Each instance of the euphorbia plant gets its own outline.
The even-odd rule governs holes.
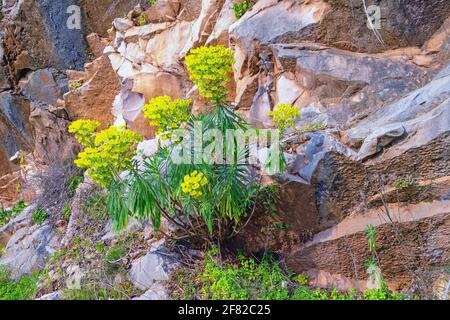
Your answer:
[[[274,110],[268,113],[269,116],[273,117],[273,122],[277,127],[279,131],[278,141],[272,145],[268,158],[264,167],[272,173],[284,173],[286,164],[286,160],[283,152],[283,148],[281,142],[282,137],[283,137],[288,129],[295,125],[296,119],[300,118],[300,112],[299,108],[289,104],[283,104],[276,106]]]
[[[103,131],[97,132],[100,122],[89,120],[77,120],[70,125],[69,132],[74,133],[76,138],[82,145],[86,147],[83,151],[79,153],[75,163],[78,167],[86,169],[89,176],[101,186],[107,188],[120,172],[127,170],[131,168],[132,160],[136,153],[136,144],[140,141],[142,141],[142,137],[138,134],[123,127],[117,127],[113,126]]]
[[[126,225],[129,209],[135,217],[151,219],[155,227],[159,227],[163,217],[179,227],[182,237],[199,237],[212,243],[216,239],[225,239],[240,231],[239,224],[243,218],[249,217],[255,209],[257,184],[253,182],[249,174],[248,165],[238,163],[239,158],[245,156],[238,150],[235,137],[227,137],[227,130],[247,130],[248,126],[227,104],[226,99],[228,92],[226,87],[231,78],[233,59],[233,52],[222,46],[194,48],[186,58],[186,64],[192,80],[198,88],[200,94],[212,102],[207,113],[196,117],[190,114],[187,120],[185,116],[186,106],[192,102],[184,100],[172,100],[168,97],[160,97],[150,100],[145,109],[145,114],[164,136],[171,139],[172,144],[161,148],[151,157],[144,159],[143,163],[136,162],[125,183],[117,183],[110,193],[110,209],[113,213],[117,228]],[[219,155],[212,162],[204,157],[196,155],[196,148],[193,142],[196,131],[205,132],[212,129],[225,139],[218,147]],[[179,163],[171,156],[183,146],[189,161]],[[186,129],[181,136],[175,133],[178,126]],[[201,147],[206,148],[212,141],[201,141]]]
[[[125,227],[130,214],[139,219],[150,219],[155,228],[160,228],[162,217],[179,227],[178,237],[198,237],[211,243],[231,237],[243,229],[242,219],[250,219],[256,209],[259,186],[251,176],[248,164],[238,161],[247,156],[249,146],[239,146],[236,136],[228,135],[229,130],[246,133],[248,125],[227,105],[226,99],[228,92],[226,87],[231,78],[233,55],[231,51],[222,46],[194,48],[185,60],[192,80],[197,86],[201,95],[210,100],[211,104],[207,113],[196,116],[186,113],[192,101],[179,99],[173,100],[169,97],[158,97],[150,100],[144,109],[145,116],[156,126],[163,139],[169,142],[160,147],[153,156],[133,161],[131,166],[127,166],[128,174],[125,179],[118,179],[118,173],[109,185],[109,208],[116,230]],[[195,137],[199,130],[201,135],[210,130],[214,132],[224,140],[216,146],[214,161],[198,153]],[[179,162],[174,155],[180,150],[184,150],[184,155],[187,161]],[[206,139],[200,141],[201,150],[207,149],[212,143]],[[184,129],[180,135],[179,129]]]

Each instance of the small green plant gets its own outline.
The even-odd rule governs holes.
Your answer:
[[[277,205],[278,207],[280,189],[278,185],[274,184],[268,184],[270,185],[265,185],[261,187],[259,193],[258,198],[265,213],[274,216],[277,214],[278,210]]]
[[[3,255],[6,250],[6,246],[5,246],[2,244],[0,244],[0,257]]]
[[[376,239],[377,229],[369,224],[365,230],[365,235],[368,241],[368,249],[372,256],[373,257],[369,258],[365,265],[366,271],[368,275],[370,280],[376,285],[376,288],[367,290],[364,294],[364,300],[401,300],[407,298],[403,296],[390,291],[384,279],[382,274],[381,269],[378,264],[378,260],[376,246]]]
[[[158,128],[157,134],[163,134],[162,137],[165,140],[172,137],[172,131],[179,128],[187,122],[190,118],[190,109],[192,102],[191,98],[187,100],[181,99],[171,100],[170,96],[160,96],[150,100],[148,104],[144,106],[143,111],[145,118],[151,119],[150,125],[155,126]]]
[[[74,175],[69,178],[70,191],[70,195],[72,198],[75,194],[80,184],[83,183],[84,179],[85,178],[81,175]]]
[[[123,244],[121,243],[117,243],[117,244],[110,248],[107,252],[105,257],[107,262],[112,263],[116,263],[121,259],[127,254],[127,250]]]
[[[123,300],[128,299],[132,295],[135,290],[133,286],[130,282],[123,282],[125,283],[116,284],[111,288],[106,289],[98,284],[89,284],[85,286],[80,289],[67,289],[63,290],[62,295],[64,300],[79,301],[93,301],[116,300]]]
[[[150,6],[152,6],[156,4],[158,0],[147,0],[147,4]]]
[[[7,210],[0,208],[0,227],[1,227],[7,224],[10,220],[16,216],[20,215],[25,208],[27,204],[23,201],[19,201],[9,210]]]
[[[176,284],[173,288],[172,296],[177,299],[232,300],[351,300],[383,300],[388,299],[393,300],[407,298],[391,293],[385,287],[381,290],[369,290],[364,293],[358,293],[354,288],[346,292],[341,292],[335,289],[329,290],[308,287],[309,277],[305,275],[295,275],[283,270],[278,262],[267,253],[259,263],[253,258],[249,258],[239,255],[236,262],[222,263],[217,256],[217,248],[213,248],[207,255],[202,269],[199,269],[193,273],[183,269],[176,272],[174,279]]]
[[[70,133],[74,133],[77,140],[86,147],[83,151],[78,154],[78,159],[73,162],[80,168],[86,168],[89,176],[102,187],[107,187],[115,177],[115,175],[132,167],[132,159],[136,154],[136,144],[142,140],[142,136],[130,130],[120,127],[113,126],[97,133],[96,132],[99,126],[99,122],[86,120],[77,120],[70,125],[69,130]]]
[[[96,252],[97,250],[99,253],[103,253],[105,249],[105,243],[103,242],[97,242],[95,245]]]
[[[268,113],[269,116],[273,117],[273,123],[278,126],[279,131],[279,135],[272,144],[269,153],[268,157],[265,164],[265,168],[272,174],[283,174],[285,170],[286,164],[286,159],[284,154],[283,149],[282,139],[285,134],[287,129],[291,128],[296,123],[296,119],[300,118],[300,110],[296,107],[292,105],[287,104],[283,104],[277,106],[274,110]]]
[[[317,122],[319,123],[311,124],[310,124],[306,126],[301,130],[303,133],[308,132],[313,132],[323,130],[327,128],[327,124],[324,122]]]
[[[282,222],[280,223],[276,223],[275,226],[276,230],[280,231],[283,230],[288,230],[289,228],[289,224],[285,223],[286,222]]]
[[[89,216],[90,216],[97,220],[103,220],[107,217],[108,213],[108,206],[107,201],[108,195],[101,191],[97,191],[92,194],[83,202],[82,207],[82,211]]]
[[[365,231],[365,235],[367,238],[368,242],[369,252],[374,253],[376,252],[376,239],[377,229],[371,225],[370,225],[366,227]]]
[[[20,280],[16,281],[10,279],[10,274],[8,270],[4,267],[0,267],[0,300],[31,300],[35,298],[37,291],[37,283],[40,277],[40,273],[35,273],[29,277],[23,276]]]
[[[269,116],[273,116],[273,123],[277,125],[278,129],[280,129],[282,136],[285,132],[285,131],[295,125],[296,121],[300,116],[300,110],[296,107],[292,105],[287,104],[283,104],[277,106],[273,111],[269,112]]]
[[[145,12],[142,12],[139,16],[137,20],[137,22],[139,26],[143,26],[147,24],[147,18]]]
[[[66,202],[64,205],[63,209],[63,213],[62,216],[64,220],[68,222],[70,219],[72,211],[70,202]]]
[[[234,53],[223,46],[219,45],[217,46],[201,47],[192,49],[186,59],[187,68],[190,74],[190,78],[198,88],[200,95],[211,100],[216,105],[220,105],[225,103],[228,92],[226,85],[231,79],[233,60]]]
[[[409,175],[407,176],[401,177],[397,179],[394,183],[394,187],[399,190],[402,190],[407,189],[414,185],[415,181],[414,177],[413,177]]]
[[[86,147],[94,147],[94,143],[93,138],[94,134],[101,124],[97,121],[91,120],[77,120],[70,125],[67,132],[74,134],[76,138],[80,144]]]
[[[44,210],[39,207],[38,207],[34,210],[33,214],[32,219],[35,224],[42,225],[46,221],[48,217],[48,213]]]
[[[205,264],[205,268],[201,276],[203,282],[202,293],[204,299],[221,300],[285,300],[289,298],[289,291],[284,273],[278,263],[273,260],[270,256],[266,255],[258,265],[253,258],[246,258],[241,255],[238,258],[238,265],[222,265],[216,261],[213,250],[209,255]]]
[[[72,81],[69,86],[70,91],[73,92],[77,90],[83,85],[83,81],[81,80],[74,80],[76,81]]]
[[[250,0],[242,0],[242,2],[240,3],[234,3],[233,6],[234,11],[235,15],[236,18],[239,19],[249,10],[251,9],[251,4]]]
[[[295,283],[301,286],[308,286],[309,281],[309,277],[307,275],[301,274],[300,275],[296,275],[294,278]]]

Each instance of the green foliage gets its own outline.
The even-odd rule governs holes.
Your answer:
[[[307,275],[301,274],[299,275],[294,276],[294,282],[299,285],[302,286],[307,286],[309,282],[309,277]]]
[[[363,299],[366,300],[407,300],[408,298],[407,296],[400,294],[394,293],[387,288],[387,286],[385,286],[380,289],[369,289],[364,292]]]
[[[278,263],[268,256],[264,257],[261,263],[257,264],[253,258],[246,258],[241,255],[238,259],[238,265],[220,265],[211,254],[205,264],[205,268],[201,276],[203,282],[202,293],[204,299],[221,300],[285,300],[289,299],[289,290],[287,286],[287,279]]]
[[[4,245],[0,243],[0,257],[3,255],[6,250],[6,246],[4,246]]]
[[[70,125],[67,132],[74,134],[76,138],[80,144],[86,147],[92,147],[94,144],[94,134],[101,124],[97,121],[91,120],[77,120]]]
[[[65,221],[69,221],[71,216],[72,211],[70,202],[66,202],[64,205],[63,210],[63,214],[62,216]]]
[[[187,217],[195,222],[183,220],[176,223],[190,236],[198,236],[202,239],[209,241],[216,238],[223,239],[236,232],[238,223],[250,212],[249,208],[255,203],[254,195],[251,191],[254,187],[247,166],[240,159],[247,156],[248,150],[239,145],[237,137],[227,135],[228,130],[241,130],[244,135],[249,128],[240,116],[221,104],[225,99],[227,90],[223,86],[230,80],[228,75],[231,71],[233,53],[222,46],[203,47],[192,50],[186,61],[193,80],[203,95],[212,99],[217,105],[206,114],[202,114],[197,117],[190,115],[182,137],[175,137],[175,142],[159,149],[153,156],[144,159],[143,165],[135,162],[125,181],[115,180],[109,187],[108,208],[114,222],[115,229],[121,229],[127,225],[130,213],[136,218],[151,220],[153,225],[158,228],[163,217],[170,221],[177,217]],[[197,156],[191,139],[198,127],[205,132],[211,128],[220,133],[224,140],[217,151],[214,161]],[[162,122],[161,131],[176,128],[188,119],[184,110],[181,117],[172,117],[168,120],[160,121],[166,116],[177,112],[167,112],[166,109],[187,109],[188,103],[182,100],[172,103],[168,97],[162,97],[152,100],[162,104],[159,109],[149,103],[146,112],[155,112],[162,116],[152,118]],[[181,149],[187,160],[181,163],[174,160],[173,155]],[[203,150],[207,150],[212,141],[203,140]]]
[[[79,80],[75,80],[77,81],[72,81],[69,86],[69,90],[72,92],[76,91],[78,89],[83,85],[83,81]]]
[[[370,280],[376,284],[377,288],[367,290],[364,294],[364,300],[402,300],[407,298],[402,295],[397,294],[390,291],[384,279],[379,266],[378,265],[378,261],[376,247],[376,239],[377,229],[371,225],[366,227],[365,232],[368,242],[368,246],[369,252],[373,255],[368,260],[365,266],[367,272]]]
[[[69,178],[70,194],[71,198],[72,197],[74,196],[79,185],[84,182],[84,177],[81,175],[74,175]]]
[[[151,99],[144,107],[143,112],[145,118],[151,119],[150,125],[155,126],[158,128],[157,134],[163,134],[162,138],[165,140],[172,137],[172,131],[181,127],[190,119],[190,107],[192,103],[191,99],[186,100],[180,99],[173,100],[173,102],[169,96],[162,96]]]
[[[258,197],[263,209],[264,209],[266,214],[269,214],[273,216],[277,214],[277,207],[279,200],[279,195],[280,189],[278,185],[274,184],[268,184],[270,185],[265,185],[260,188]]]
[[[232,66],[234,62],[233,57],[233,52],[223,46],[219,45],[217,46],[201,47],[192,49],[186,59],[187,68],[190,74],[190,78],[198,88],[200,95],[211,100],[214,104],[219,105],[225,102],[228,91],[226,87],[227,83],[231,80]]]
[[[247,258],[241,255],[238,256],[236,263],[220,263],[217,254],[217,249],[212,249],[204,261],[204,267],[193,274],[183,270],[178,271],[175,276],[176,287],[172,293],[173,297],[178,299],[233,300],[359,300],[394,300],[407,298],[393,293],[385,287],[378,290],[369,290],[364,293],[359,293],[354,289],[344,292],[336,290],[326,290],[308,287],[309,278],[305,275],[293,275],[283,270],[278,262],[274,260],[271,256],[266,254],[259,263],[253,258]]]
[[[190,100],[172,100],[168,97],[160,97],[151,100],[144,110],[146,117],[152,119],[152,124],[157,125],[160,132],[172,134],[171,131],[185,124],[185,130],[182,137],[175,137],[172,143],[165,147],[159,146],[159,150],[151,157],[143,157],[142,163],[130,160],[135,154],[135,143],[141,139],[137,135],[123,128],[112,127],[96,134],[97,124],[84,121],[72,124],[71,130],[87,148],[79,154],[75,163],[82,168],[87,168],[87,172],[100,186],[108,188],[108,208],[116,231],[127,226],[130,214],[136,218],[150,220],[157,229],[160,225],[162,216],[173,223],[175,218],[184,216],[191,220],[181,219],[175,223],[181,225],[181,229],[191,236],[198,236],[207,241],[218,238],[222,240],[231,236],[238,231],[237,225],[251,210],[255,205],[255,193],[251,191],[256,189],[247,166],[241,159],[248,156],[248,146],[239,142],[237,137],[228,135],[229,130],[247,132],[248,126],[239,115],[222,105],[228,90],[223,87],[230,79],[229,75],[232,70],[233,53],[222,46],[194,48],[186,60],[193,81],[199,88],[200,93],[209,98],[217,105],[206,114],[195,117],[189,114]],[[213,128],[225,139],[213,161],[195,155],[195,145],[191,143],[198,124],[203,132]],[[189,159],[181,163],[175,161],[172,155],[179,151],[180,147]],[[124,170],[129,171],[126,179],[122,180],[117,177]],[[207,149],[212,141],[203,141],[203,150]]]
[[[105,192],[98,191],[91,194],[82,204],[82,211],[87,215],[97,220],[103,220],[107,217],[108,213],[108,196]]]
[[[217,163],[211,163],[203,158],[196,161],[192,158],[183,164],[177,163],[169,155],[173,154],[178,147],[186,147],[188,156],[194,155],[194,147],[188,139],[179,144],[174,144],[159,149],[157,153],[151,157],[144,160],[143,170],[139,168],[137,162],[135,169],[130,171],[127,182],[123,183],[116,181],[109,190],[109,208],[116,228],[123,228],[128,222],[129,207],[136,218],[143,219],[151,219],[154,226],[159,227],[162,215],[169,220],[174,216],[202,217],[209,232],[213,232],[214,226],[236,224],[247,214],[252,195],[249,191],[252,187],[247,167],[236,160],[239,156],[235,138],[225,138],[223,156],[227,155],[234,158],[231,164],[225,164],[227,159],[217,159]],[[219,106],[206,115],[198,118],[204,131],[213,128],[225,132],[229,129],[239,129],[246,130],[246,126],[240,117],[227,108]],[[189,196],[183,191],[193,191],[192,186],[186,184],[184,178],[195,172],[202,174],[199,187],[196,192],[201,191],[201,198]],[[189,121],[186,137],[193,136],[194,129]],[[128,188],[130,191],[127,198],[123,196]],[[205,147],[211,142],[203,141]],[[211,183],[204,184],[204,178]]]
[[[116,244],[109,249],[106,254],[106,261],[110,263],[114,263],[121,259],[122,258],[127,254],[127,250],[123,244],[119,242],[119,243]]]
[[[31,300],[35,298],[37,291],[37,283],[40,277],[40,273],[35,273],[29,277],[23,276],[20,280],[16,281],[10,279],[10,274],[5,267],[0,267],[0,300]]]
[[[281,137],[279,137],[278,142],[273,144],[270,150],[268,158],[266,162],[265,167],[271,174],[277,174],[275,173],[283,174],[285,170],[286,165],[286,161],[281,140],[287,129],[291,128],[296,122],[296,119],[300,117],[300,110],[296,107],[292,105],[287,104],[283,104],[277,106],[274,111],[269,112],[268,115],[273,117],[273,123],[277,125]]]
[[[415,181],[414,177],[413,177],[409,175],[407,176],[401,177],[397,179],[394,183],[394,187],[399,190],[402,190],[407,189],[414,185]]]
[[[152,6],[156,4],[158,0],[147,0],[147,4],[150,6]]]
[[[132,159],[136,154],[136,143],[142,141],[142,137],[138,134],[123,127],[119,127],[113,126],[98,133],[95,132],[99,126],[99,122],[86,120],[76,120],[69,128],[69,132],[74,133],[78,141],[87,148],[78,154],[78,158],[74,163],[80,168],[86,168],[89,176],[102,187],[107,187],[115,177],[116,174],[131,168]]]
[[[317,122],[319,123],[311,124],[310,124],[304,127],[301,131],[304,132],[313,132],[326,129],[327,128],[327,124],[323,122]]]
[[[124,283],[116,284],[110,289],[106,289],[99,285],[95,283],[90,284],[80,289],[69,289],[63,290],[62,294],[63,300],[80,301],[93,301],[116,300],[122,300],[129,299],[135,290],[133,286],[129,281]]]
[[[39,225],[44,224],[48,217],[48,213],[46,211],[39,207],[37,207],[34,211],[32,217],[32,219],[34,223]]]
[[[292,127],[296,123],[296,119],[300,117],[300,110],[296,107],[292,105],[286,104],[281,104],[276,107],[274,111],[269,112],[268,115],[273,117],[273,122],[279,128],[283,135],[286,130]]]
[[[368,225],[365,230],[365,234],[368,240],[368,244],[369,250],[371,253],[375,253],[376,251],[376,239],[377,229],[371,225]]]
[[[5,225],[14,217],[22,213],[26,206],[26,203],[23,201],[19,201],[9,210],[7,210],[0,208],[0,227],[4,226]]]
[[[139,16],[137,20],[137,22],[139,26],[143,26],[147,24],[147,18],[145,12],[142,12]]]
[[[350,290],[347,294],[347,292],[342,293],[335,289],[328,291],[321,289],[311,289],[305,286],[302,286],[295,288],[291,296],[290,300],[350,300],[356,300],[359,298],[356,294],[356,290]]]
[[[251,9],[251,4],[250,0],[242,0],[242,2],[240,3],[234,3],[233,6],[234,11],[235,15],[236,18],[239,19],[249,10]]]

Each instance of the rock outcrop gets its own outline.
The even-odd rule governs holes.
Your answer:
[[[0,229],[0,240],[2,245],[6,245],[5,250],[0,259],[0,266],[7,266],[13,279],[18,279],[23,275],[30,275],[34,272],[41,270],[45,267],[46,259],[50,254],[55,252],[58,245],[52,226],[47,223],[42,225],[37,225],[32,222],[32,215],[35,208],[33,206],[24,210],[24,212],[16,218]]]

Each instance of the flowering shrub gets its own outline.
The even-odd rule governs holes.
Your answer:
[[[202,188],[207,185],[208,181],[206,177],[205,177],[203,173],[197,171],[193,171],[190,175],[186,175],[181,186],[184,193],[194,198],[198,198],[202,196],[203,195]]]
[[[186,62],[187,68],[190,74],[190,78],[198,87],[200,95],[211,100],[215,104],[219,105],[224,102],[225,102],[228,91],[225,86],[230,80],[230,74],[232,71],[232,66],[234,62],[233,57],[233,52],[223,46],[219,45],[217,46],[201,47],[191,50],[189,55],[186,58]]]
[[[78,165],[88,168],[89,174],[103,186],[108,186],[108,209],[116,230],[122,229],[128,224],[130,215],[138,219],[151,220],[153,226],[158,229],[163,218],[180,227],[180,232],[172,236],[177,237],[202,239],[207,243],[215,243],[229,239],[243,230],[246,224],[239,226],[244,218],[250,219],[255,214],[260,186],[255,181],[247,165],[237,160],[247,156],[249,147],[238,143],[236,137],[227,133],[239,131],[245,135],[249,127],[242,118],[225,105],[227,90],[224,86],[230,79],[229,74],[232,70],[233,53],[222,46],[194,48],[186,60],[192,79],[203,96],[210,98],[215,105],[208,113],[194,116],[190,113],[191,100],[172,100],[168,96],[153,98],[144,108],[145,117],[151,120],[150,124],[158,127],[158,131],[165,138],[171,138],[174,130],[184,125],[185,130],[183,136],[178,140],[163,144],[158,144],[158,150],[150,156],[142,155],[142,161],[131,161],[134,151],[134,143],[138,137],[132,135],[111,140],[103,138],[99,133],[94,142],[94,146],[83,151],[79,156]],[[197,157],[197,147],[201,150],[205,150],[212,144],[206,139],[196,140],[197,127],[204,131],[213,130],[223,139],[212,164],[208,157]],[[116,173],[126,169],[128,173],[125,179],[119,179]],[[184,161],[177,161],[181,149]],[[121,128],[120,134],[125,135]]]
[[[144,106],[143,111],[145,118],[151,119],[150,125],[158,127],[158,134],[164,133],[162,137],[164,140],[170,138],[173,135],[169,132],[179,128],[190,119],[190,107],[192,103],[191,99],[186,100],[180,99],[173,100],[173,102],[169,96],[160,96],[150,100],[148,104]]]
[[[282,104],[277,106],[274,111],[270,111],[268,115],[273,117],[273,121],[283,133],[292,126],[296,123],[295,119],[300,117],[300,112],[298,108],[294,106],[287,104]]]
[[[91,120],[77,120],[70,125],[67,132],[74,134],[79,143],[86,147],[93,145],[93,138],[94,134],[101,124],[97,121]]]
[[[75,136],[80,143],[86,147],[83,151],[79,153],[78,158],[74,163],[80,168],[86,168],[89,176],[102,187],[107,187],[116,175],[121,172],[130,168],[132,159],[136,153],[136,143],[143,139],[140,135],[123,127],[117,127],[113,126],[98,133],[95,132],[99,125],[97,121],[81,120],[77,120],[69,127],[69,132],[75,133]]]

